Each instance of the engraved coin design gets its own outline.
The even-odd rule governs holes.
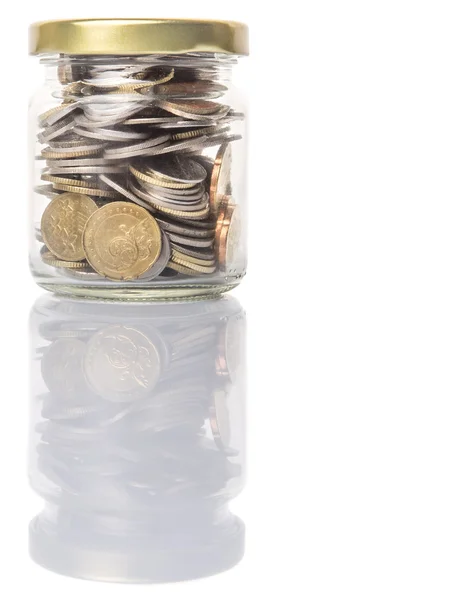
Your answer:
[[[161,358],[157,348],[150,338],[141,331],[132,327],[120,325],[115,325],[102,329],[92,336],[88,343],[83,361],[85,376],[93,390],[102,397],[111,401],[118,401],[135,400],[148,396],[155,386],[159,378],[161,369]]]
[[[47,247],[56,257],[68,261],[79,261],[85,258],[85,254],[82,239],[84,228],[90,216],[97,210],[97,206],[91,198],[83,194],[75,193],[65,193],[55,197],[46,208],[42,216],[41,227],[42,236]]]
[[[86,256],[91,266],[100,274],[114,280],[130,280],[135,279],[149,270],[154,264],[160,255],[162,244],[161,231],[156,221],[147,210],[129,202],[112,202],[99,209],[88,221],[84,232],[83,241]]]

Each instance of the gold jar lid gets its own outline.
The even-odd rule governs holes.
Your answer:
[[[36,54],[103,55],[180,54],[190,52],[208,52],[241,55],[249,55],[249,40],[248,27],[242,23],[223,21],[169,19],[88,19],[84,20],[71,20],[49,21],[32,24],[29,31],[29,54]]]

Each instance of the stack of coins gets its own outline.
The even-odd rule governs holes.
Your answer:
[[[43,214],[37,238],[45,244],[40,254],[44,263],[69,276],[87,279],[122,281],[153,281],[159,278],[209,276],[228,273],[234,263],[240,234],[239,210],[232,195],[231,176],[232,143],[242,137],[233,133],[232,124],[244,116],[219,100],[228,91],[223,82],[223,70],[233,62],[233,58],[186,54],[179,57],[138,57],[124,64],[118,57],[107,57],[82,64],[80,58],[60,60],[58,75],[62,88],[55,93],[62,102],[40,116],[38,140],[42,145],[39,160],[46,162],[41,175],[43,183],[35,189],[50,200]],[[208,149],[214,158],[203,154]]]
[[[104,308],[90,319],[72,313],[68,321],[62,318],[45,320],[40,327],[41,342],[36,355],[40,365],[41,394],[35,398],[40,408],[40,418],[35,426],[37,466],[43,478],[60,491],[60,501],[65,504],[102,510],[108,508],[111,493],[113,510],[137,511],[154,507],[157,499],[187,505],[228,494],[228,481],[240,477],[240,449],[233,446],[240,438],[231,431],[239,422],[233,422],[228,406],[229,395],[242,387],[244,316],[241,312],[227,316],[215,304],[183,320],[184,311],[170,310],[161,319],[147,318],[108,319]]]

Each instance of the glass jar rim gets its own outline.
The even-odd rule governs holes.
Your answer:
[[[237,22],[223,21],[174,19],[83,19],[81,20],[69,20],[47,21],[32,24],[29,29],[29,53],[33,55],[59,53],[74,55],[116,55],[179,54],[191,52],[249,55],[249,33],[247,25]]]

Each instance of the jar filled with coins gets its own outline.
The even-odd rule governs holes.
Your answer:
[[[59,294],[93,298],[133,300],[174,299],[216,296],[238,285],[246,271],[245,109],[242,58],[248,54],[248,29],[239,23],[217,21],[96,19],[37,23],[30,27],[30,53],[39,56],[45,71],[45,82],[31,102],[30,117],[32,144],[31,179],[32,215],[30,259],[32,274],[39,285]]]

